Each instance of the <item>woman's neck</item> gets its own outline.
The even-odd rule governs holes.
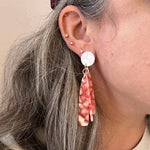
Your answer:
[[[100,139],[99,139],[101,147],[100,149],[103,150],[130,150],[134,148],[137,145],[141,138],[143,134],[145,129],[146,123],[145,115],[143,114],[144,115],[134,112],[132,115],[131,112],[126,111],[128,112],[121,111],[121,109],[116,108],[112,108],[112,106],[107,109],[109,109],[108,113],[104,113],[100,112],[99,116],[99,135]]]
[[[144,132],[145,128],[145,119],[143,118],[140,120],[135,121],[129,120],[124,119],[126,120],[121,119],[119,123],[119,121],[114,123],[111,119],[105,120],[105,122],[102,118],[101,121],[100,131],[101,138],[100,140],[102,144],[101,150],[130,150],[136,146],[140,140]]]
[[[146,124],[146,120],[145,117],[147,113],[148,109],[149,110],[147,106],[141,102],[137,101],[131,97],[130,96],[130,99],[128,95],[124,95],[120,93],[111,87],[109,87],[105,80],[101,77],[101,78],[98,76],[102,76],[100,72],[95,72],[92,74],[93,80],[94,90],[97,108],[98,112],[99,122],[99,132],[97,132],[97,136],[96,143],[101,143],[100,150],[130,150],[136,146],[140,140],[144,132]]]

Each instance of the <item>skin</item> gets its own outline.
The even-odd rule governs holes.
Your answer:
[[[59,18],[59,25],[61,33],[66,43],[71,50],[81,57],[81,48],[85,51],[90,51],[96,56],[96,60],[93,66],[89,68],[92,76],[97,106],[100,118],[99,118],[101,126],[99,126],[101,138],[100,140],[98,135],[97,138],[101,144],[101,149],[106,150],[112,150],[116,149],[123,150],[129,150],[133,148],[137,145],[141,138],[145,129],[145,116],[150,113],[150,29],[149,31],[150,23],[150,1],[146,0],[112,0],[109,3],[108,9],[103,18],[102,22],[85,19],[76,6],[66,6],[61,12]],[[114,24],[108,14],[113,16]],[[65,36],[66,33],[70,35],[67,39]],[[70,41],[73,41],[73,45],[70,45]]]

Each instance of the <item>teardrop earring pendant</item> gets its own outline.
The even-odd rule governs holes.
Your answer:
[[[81,60],[82,64],[86,67],[83,70],[83,76],[81,82],[80,90],[79,95],[79,100],[78,117],[78,124],[81,126],[88,126],[88,125],[90,121],[92,122],[94,121],[94,117],[93,116],[95,113],[95,101],[94,90],[92,82],[91,75],[89,71],[88,67],[94,64],[95,60],[95,59],[94,55],[90,52],[84,52],[81,57]]]

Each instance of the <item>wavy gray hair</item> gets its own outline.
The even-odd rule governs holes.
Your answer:
[[[80,58],[68,48],[66,44],[63,40],[58,25],[58,20],[59,14],[64,7],[68,5],[73,5],[77,6],[84,16],[88,19],[98,19],[104,12],[106,0],[61,0],[55,10],[50,13],[46,22],[39,30],[31,35],[27,38],[20,41],[10,49],[5,65],[4,76],[4,81],[2,95],[2,100],[0,116],[0,137],[3,137],[4,135],[11,134],[20,146],[28,150],[78,150],[93,150],[96,144],[96,134],[98,123],[98,117],[96,117],[94,122],[87,127],[79,127],[77,123],[79,87],[81,80],[83,67],[80,62]],[[38,131],[42,129],[44,133],[40,139],[39,136]],[[45,137],[45,141],[41,140]]]

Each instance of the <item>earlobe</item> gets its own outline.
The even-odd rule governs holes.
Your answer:
[[[81,49],[91,49],[88,47],[92,47],[90,45],[90,36],[88,35],[87,28],[88,28],[87,21],[76,6],[68,5],[70,6],[66,6],[61,12],[59,16],[59,26],[62,36],[68,47],[78,55],[81,56]]]

